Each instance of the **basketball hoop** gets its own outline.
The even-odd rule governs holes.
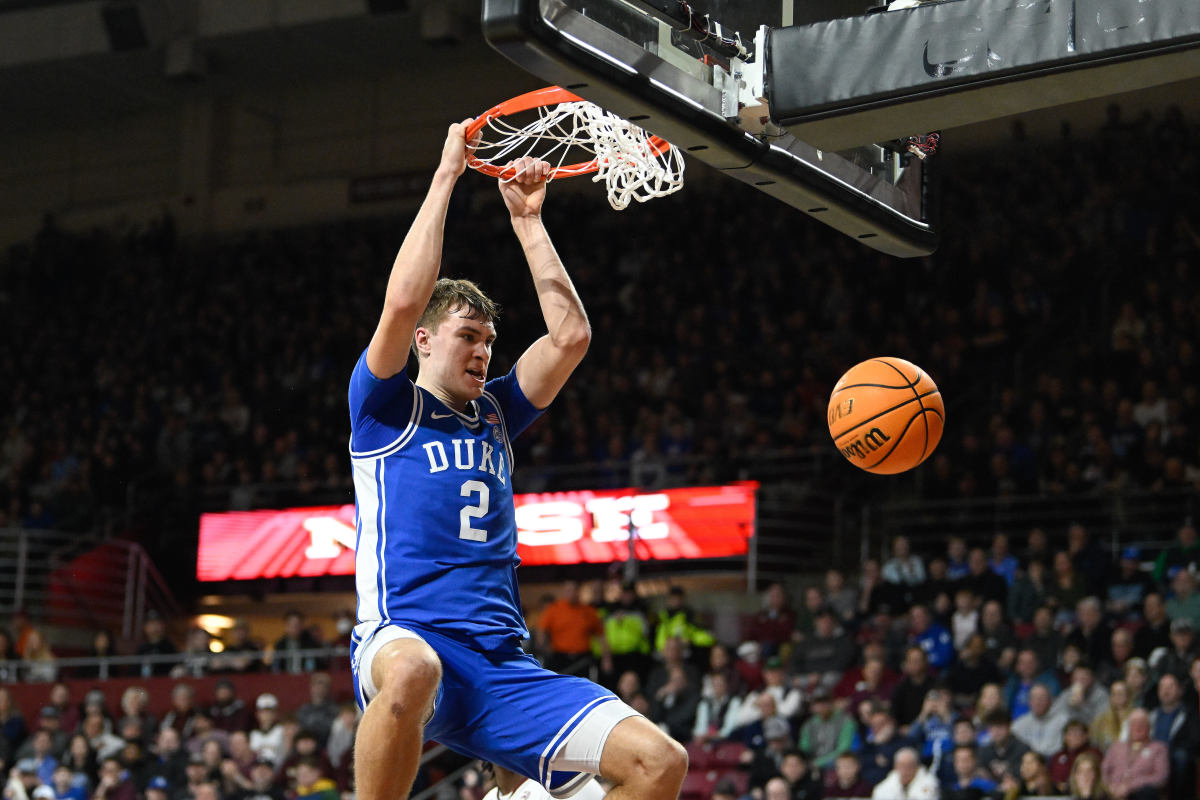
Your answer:
[[[480,137],[468,155],[468,165],[479,172],[504,180],[513,180],[515,173],[507,164],[523,156],[537,157],[553,165],[547,180],[593,173],[592,182],[605,181],[610,204],[617,210],[625,209],[631,201],[641,202],[670,194],[682,188],[684,165],[681,153],[664,140],[623,119],[559,87],[547,87],[502,102],[478,117],[466,128],[467,141]],[[515,125],[507,117],[535,110],[538,117],[523,125]],[[593,156],[588,160],[565,164],[572,147]]]

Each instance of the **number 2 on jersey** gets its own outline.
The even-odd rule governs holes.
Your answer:
[[[487,542],[487,530],[471,527],[472,518],[482,518],[487,514],[489,506],[489,487],[483,482],[476,480],[467,480],[461,485],[460,496],[467,497],[479,492],[479,500],[477,504],[464,506],[460,511],[460,525],[459,538],[479,542]]]

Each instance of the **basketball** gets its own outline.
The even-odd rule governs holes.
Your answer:
[[[897,474],[918,466],[934,451],[942,435],[944,419],[944,406],[940,392],[930,376],[914,364],[896,357],[878,357],[861,362],[847,371],[834,386],[827,410],[829,430],[835,444],[848,461],[863,470],[877,474]]]

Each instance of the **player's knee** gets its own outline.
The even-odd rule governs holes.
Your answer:
[[[684,778],[688,768],[688,757],[685,749],[678,742],[664,735],[648,744],[639,754],[637,766],[645,781],[653,786],[678,785]]]
[[[416,645],[409,639],[405,645],[397,649],[385,663],[381,682],[379,686],[380,692],[403,698],[411,698],[415,707],[422,711],[435,694],[442,675],[441,665],[437,655],[427,644]]]

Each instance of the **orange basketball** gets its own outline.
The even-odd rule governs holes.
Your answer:
[[[846,372],[834,386],[829,403],[827,417],[830,432],[836,446],[851,463],[866,471],[878,474],[894,474],[906,471],[922,463],[935,449],[942,435],[944,419],[944,406],[940,392],[929,375],[912,363],[896,357],[878,357],[859,363]]]

